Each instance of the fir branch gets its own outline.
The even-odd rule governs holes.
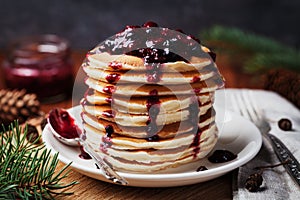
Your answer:
[[[261,36],[251,33],[247,33],[243,31],[236,28],[231,28],[219,26],[215,26],[210,29],[203,31],[201,36],[208,44],[213,46],[214,50],[220,53],[229,55],[231,59],[240,61],[242,66],[246,72],[260,72],[263,70],[268,70],[272,68],[285,68],[296,71],[300,72],[300,52],[295,49],[282,44],[269,38]],[[238,59],[241,57],[243,59]]]
[[[211,42],[225,43],[234,48],[235,48],[235,51],[244,51],[252,53],[291,53],[295,52],[295,49],[284,45],[267,37],[260,36],[253,33],[248,33],[236,28],[232,28],[220,26],[215,26],[201,33],[201,38],[206,41]],[[223,48],[222,50],[227,51],[225,50],[232,51],[232,48],[230,49]]]
[[[62,184],[61,181],[66,178],[70,171],[67,169],[71,163],[60,170],[56,173],[56,169],[58,162],[58,156],[57,152],[52,158],[51,151],[46,149],[43,145],[37,147],[37,141],[30,143],[26,141],[27,128],[23,129],[17,122],[9,126],[9,130],[1,133],[0,140],[1,149],[0,150],[0,160],[2,164],[0,166],[0,199],[14,199],[18,198],[25,199],[54,199],[55,195],[65,195],[72,194],[61,190],[70,187],[78,182],[72,182],[68,184]]]
[[[244,69],[248,72],[255,72],[262,71],[267,69],[280,68],[288,68],[295,71],[299,71],[300,69],[300,54],[298,53],[291,53],[287,54],[257,54],[248,60],[244,62]]]

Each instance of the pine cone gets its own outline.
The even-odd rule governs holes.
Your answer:
[[[27,94],[25,90],[0,90],[0,125],[3,124],[6,126],[12,122],[14,120],[18,120],[20,124],[25,122],[28,118],[35,117],[40,115],[40,103],[37,99],[37,96],[34,94]]]
[[[268,72],[265,76],[265,86],[264,84],[265,89],[274,91],[286,98],[290,101],[297,107],[300,109],[300,74],[296,72],[284,69],[273,69]]]
[[[260,185],[261,186],[263,181],[263,177],[262,177],[261,173],[253,173],[255,174],[251,174],[246,180],[245,184],[245,188],[251,192],[256,192],[260,189]]]

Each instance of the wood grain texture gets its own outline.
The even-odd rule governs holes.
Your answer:
[[[108,183],[93,179],[80,174],[78,172],[72,171],[69,176],[65,181],[72,181],[76,180],[80,183],[76,185],[69,191],[73,191],[75,193],[73,195],[69,196],[58,197],[57,199],[61,200],[82,199],[108,199],[117,200],[124,199],[129,200],[133,199],[137,200],[142,199],[154,200],[161,199],[176,199],[193,200],[200,199],[204,200],[217,199],[232,199],[231,188],[232,172],[213,180],[202,183],[185,186],[178,187],[162,188],[153,188],[131,187],[121,186]],[[58,166],[63,166],[63,163]]]

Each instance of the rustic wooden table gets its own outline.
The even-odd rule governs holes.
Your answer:
[[[202,183],[180,187],[160,188],[125,187],[104,182],[85,176],[75,171],[71,171],[71,172],[64,182],[78,181],[80,182],[69,190],[75,194],[68,196],[58,197],[58,199],[121,199],[195,199],[232,199],[232,180],[234,172],[230,172],[225,175],[210,181]],[[217,57],[218,62],[217,62],[219,69],[225,78],[226,80],[226,88],[234,87],[235,88],[241,88],[245,87],[250,88],[257,88],[262,87],[253,83],[251,78],[252,77],[241,72],[241,69],[226,61],[226,58]],[[49,104],[42,104],[41,109],[46,113],[50,111],[53,107],[70,108],[72,105],[72,99],[68,99],[59,103]],[[85,56],[86,51],[77,51],[72,53],[72,57],[74,61],[74,75],[76,74]],[[3,79],[4,75],[0,68],[0,89],[5,87]],[[0,52],[0,62],[1,64],[4,57],[2,52]],[[58,167],[59,168],[64,166],[61,162]]]

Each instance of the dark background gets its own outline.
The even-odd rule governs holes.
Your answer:
[[[198,35],[201,30],[208,28],[216,24],[236,27],[277,39],[282,42],[297,48],[300,46],[300,30],[299,26],[300,12],[300,0],[227,0],[223,1],[203,0],[168,0],[162,1],[154,0],[150,1],[134,0],[113,0],[109,1],[99,0],[23,0],[19,1],[11,0],[0,0],[0,49],[2,49],[11,41],[19,37],[47,33],[53,33],[66,38],[71,42],[71,47],[75,49],[81,49],[85,50],[90,49],[108,37],[123,29],[126,24],[139,25],[149,20],[155,21],[163,27],[180,28],[193,35]]]

